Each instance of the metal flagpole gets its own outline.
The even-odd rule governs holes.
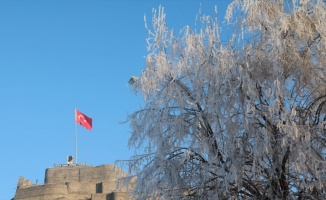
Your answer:
[[[78,152],[77,148],[78,150],[77,146],[78,148],[77,143],[77,134],[78,136],[77,129],[77,125],[76,118],[77,120],[76,116],[77,118],[76,113],[76,107],[75,109],[75,162],[77,165],[78,161]]]

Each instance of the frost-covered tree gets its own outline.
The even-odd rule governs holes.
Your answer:
[[[177,36],[165,24],[165,14],[162,8],[153,13],[152,23],[153,27],[149,29],[148,48],[149,52],[142,75],[133,84],[134,91],[143,95],[145,106],[129,116],[132,132],[129,145],[136,150],[129,163],[130,174],[137,177],[137,184],[134,191],[138,199],[154,198],[171,199],[326,199],[326,13],[325,2],[320,0],[235,0],[228,7],[226,21],[233,24],[234,34],[227,43],[220,40],[220,30],[216,18],[202,15],[199,17],[200,29],[194,30],[187,26]]]

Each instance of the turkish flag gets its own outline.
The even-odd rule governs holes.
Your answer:
[[[89,130],[93,129],[92,128],[92,118],[90,118],[76,109],[75,110],[75,117],[76,123],[77,123],[83,126]]]

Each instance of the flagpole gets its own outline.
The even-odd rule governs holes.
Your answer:
[[[78,133],[77,130],[76,113],[76,107],[75,110],[75,162],[77,165],[78,161],[78,153],[77,138]]]

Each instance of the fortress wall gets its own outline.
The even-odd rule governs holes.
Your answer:
[[[115,181],[103,181],[102,184],[102,189],[103,193],[120,192],[127,192],[127,187],[123,184],[125,183],[121,182],[117,185],[117,182]],[[129,188],[131,188],[130,186]]]
[[[91,199],[94,200],[108,200],[108,194],[101,193],[103,194],[92,194]]]
[[[67,185],[68,193],[71,194],[89,194],[96,193],[96,186],[97,185],[88,183],[74,182],[68,182]]]
[[[119,183],[116,181],[102,181],[102,189],[103,193],[121,192],[127,193],[128,191],[133,189],[136,183],[135,181],[132,182],[128,184],[128,188],[123,181],[119,182]]]
[[[115,181],[103,181],[102,184],[102,189],[103,193],[109,193],[113,192],[117,190],[117,185]]]
[[[72,200],[92,200],[91,198],[92,194],[69,194],[68,196],[67,194],[67,199]],[[50,200],[54,200],[52,199],[47,199]]]
[[[111,181],[118,180],[116,179],[120,176],[125,176],[125,173],[119,168],[113,165],[99,165],[101,166],[93,167],[86,167],[80,168],[80,181],[83,182],[100,182],[104,180]]]
[[[60,183],[62,184],[68,182],[80,182],[97,183],[103,181],[101,180],[106,180],[110,181],[117,180],[119,176],[120,177],[125,176],[125,173],[119,168],[113,165],[101,165],[96,167],[92,166],[67,167],[63,168],[49,168],[46,170],[45,177],[45,184],[56,184]]]
[[[84,168],[80,168],[80,182],[85,182],[92,183],[99,182],[104,179],[106,178],[105,174],[100,172],[99,167],[82,167]]]
[[[47,184],[64,184],[67,182],[79,182],[79,168],[47,168],[45,174],[45,178],[44,183]]]
[[[15,198],[15,200],[55,200],[53,199],[58,200],[72,200],[68,198],[64,198],[66,197],[62,195],[43,195],[41,196],[29,197]]]
[[[112,192],[114,193],[104,194],[93,194],[91,198],[93,200],[130,200],[133,198],[127,197],[129,196],[125,193],[121,192]]]
[[[66,185],[52,184],[48,184],[50,185],[45,185],[35,186],[27,188],[23,188],[17,189],[15,197],[15,200],[26,199],[33,199],[33,200],[40,196],[50,195],[54,196],[61,197],[68,194],[67,186]]]
[[[96,167],[92,166],[79,166],[56,168],[47,168],[45,174],[45,185],[34,185],[22,177],[19,178],[18,186],[16,191],[15,200],[52,200],[56,199],[65,200],[89,199],[96,200],[122,200],[129,199],[126,192],[126,187],[123,182],[119,183],[119,187],[117,189],[117,180],[127,175],[119,168],[112,165],[101,165]]]
[[[107,197],[107,200],[124,200],[131,199],[130,197],[129,199],[127,193],[123,192],[112,192],[114,193],[110,193]]]

